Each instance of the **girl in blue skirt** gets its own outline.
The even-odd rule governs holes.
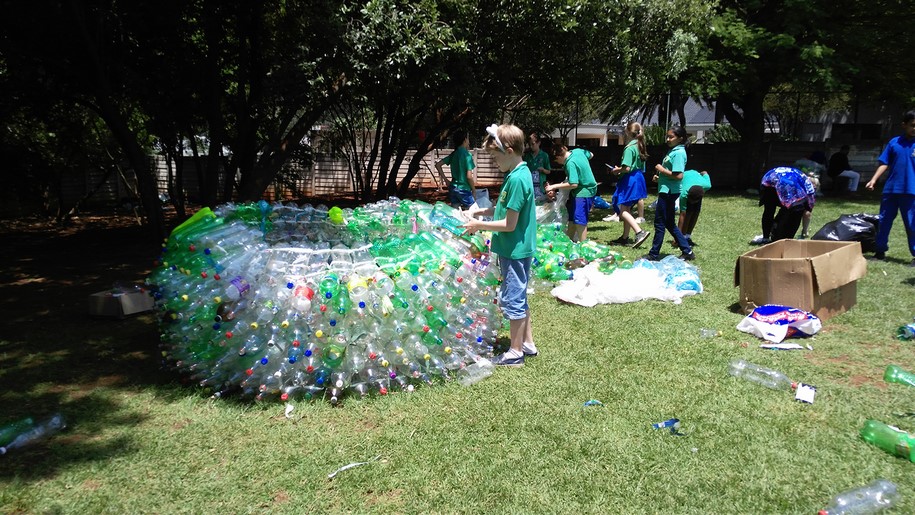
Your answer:
[[[611,242],[617,244],[629,244],[630,227],[635,235],[634,248],[638,247],[648,239],[650,232],[642,230],[636,219],[632,215],[632,207],[641,200],[647,198],[647,187],[644,175],[645,162],[648,156],[641,125],[633,121],[626,126],[625,135],[627,142],[623,152],[623,157],[621,165],[611,169],[611,173],[619,175],[612,201],[613,210],[620,213],[620,218],[624,223],[623,233],[621,237]]]

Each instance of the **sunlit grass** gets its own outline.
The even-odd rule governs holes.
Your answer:
[[[324,403],[298,403],[287,419],[281,405],[218,400],[158,369],[155,330],[150,316],[70,330],[26,325],[0,342],[2,421],[33,413],[64,412],[71,427],[47,443],[0,459],[0,512],[130,513],[381,512],[814,513],[836,493],[882,477],[895,481],[901,494],[900,514],[915,511],[915,465],[865,444],[856,433],[869,417],[915,432],[915,419],[896,415],[915,410],[915,388],[884,384],[881,373],[890,362],[915,370],[915,343],[894,340],[894,330],[915,315],[915,268],[910,268],[900,222],[891,235],[890,261],[873,263],[859,283],[857,307],[829,321],[810,343],[814,351],[775,352],[758,349],[759,340],[733,329],[741,318],[732,276],[735,261],[758,231],[760,209],[752,197],[707,196],[694,238],[705,292],[676,304],[653,301],[585,308],[562,304],[542,291],[532,297],[535,336],[542,355],[516,370],[497,370],[491,378],[466,389],[454,383],[363,401],[349,400],[339,409]],[[778,370],[818,388],[814,405],[795,402],[792,394],[765,389],[727,376],[727,362],[737,356]],[[876,200],[846,201],[827,199],[817,205],[811,232],[843,213],[876,212]],[[621,224],[593,222],[589,234],[600,242],[620,236]],[[674,417],[681,419],[683,437],[652,429],[650,424]],[[700,327],[721,329],[721,337],[701,339]],[[349,463],[369,461],[330,478],[328,474]],[[634,259],[647,251],[619,248]],[[79,336],[49,341],[51,333]],[[588,399],[601,400],[602,406],[583,407]],[[664,253],[679,252],[665,243]]]

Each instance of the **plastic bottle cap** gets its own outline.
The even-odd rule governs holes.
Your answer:
[[[233,337],[233,333],[231,331],[227,331],[225,334],[225,336],[227,339],[231,339]]]

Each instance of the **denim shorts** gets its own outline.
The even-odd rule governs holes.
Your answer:
[[[500,303],[504,316],[510,320],[516,320],[526,318],[529,307],[527,300],[527,291],[532,261],[531,257],[519,259],[504,258],[500,256],[499,261],[502,277],[502,282],[499,293]]]
[[[579,225],[587,226],[589,214],[593,204],[593,197],[570,197],[566,203],[570,222]]]
[[[452,206],[461,206],[465,208],[470,207],[475,201],[475,199],[472,191],[453,187],[455,186],[449,186],[449,201]]]

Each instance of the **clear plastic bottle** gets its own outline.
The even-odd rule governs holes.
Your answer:
[[[832,500],[828,507],[819,511],[819,515],[849,515],[868,514],[892,507],[895,503],[898,497],[896,484],[884,479],[878,479],[870,484],[838,494]]]
[[[745,379],[769,388],[779,390],[790,390],[796,388],[796,384],[781,372],[769,369],[746,361],[741,359],[737,359],[730,362],[728,373],[733,376]]]
[[[463,386],[470,386],[492,375],[494,367],[492,363],[488,359],[480,358],[477,362],[469,365],[457,372],[458,382]]]
[[[705,328],[700,328],[700,338],[712,338],[721,335],[721,331],[715,329]]]
[[[31,429],[17,436],[14,440],[4,447],[0,447],[0,455],[3,455],[12,450],[26,446],[34,442],[50,436],[66,427],[63,417],[58,413],[48,420],[36,425]]]

